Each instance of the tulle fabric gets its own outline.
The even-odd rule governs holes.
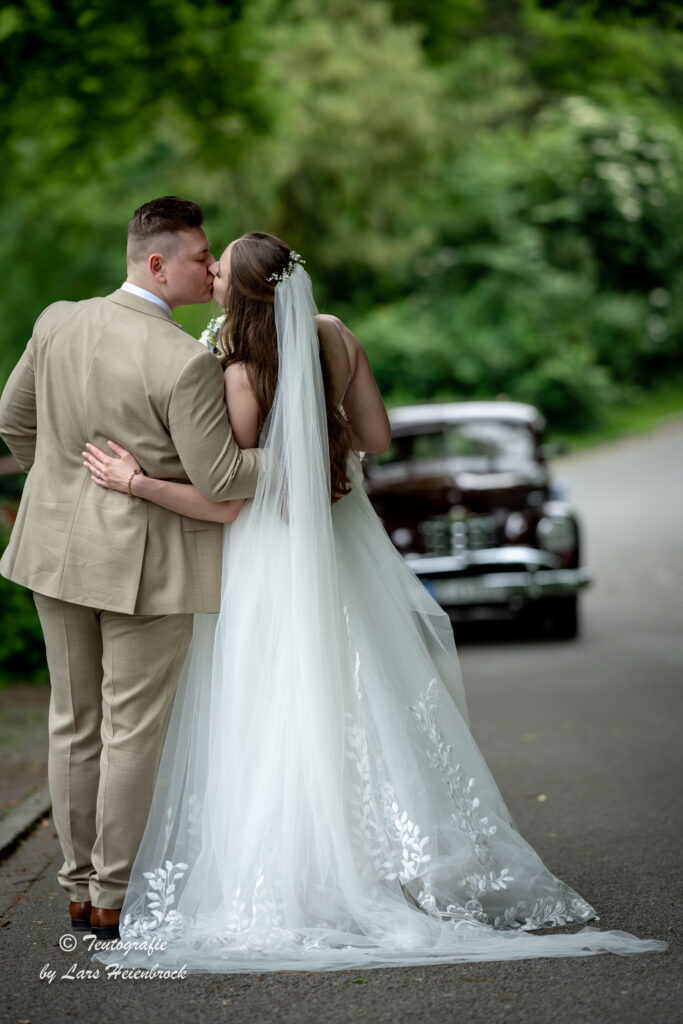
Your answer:
[[[122,911],[121,940],[154,943],[153,961],[164,967],[220,972],[345,969],[432,963],[660,951],[667,943],[586,927],[573,934],[531,935],[533,929],[589,921],[597,913],[583,898],[550,873],[516,829],[468,727],[466,702],[449,620],[396,553],[364,493],[359,461],[351,457],[352,493],[330,506],[325,409],[310,279],[300,266],[275,290],[280,363],[278,391],[262,440],[263,458],[256,496],[224,532],[221,614],[197,615],[164,746],[150,815]],[[126,962],[150,967],[149,952],[132,945]],[[103,962],[121,962],[120,950],[96,955]]]

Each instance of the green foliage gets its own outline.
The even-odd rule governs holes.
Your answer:
[[[45,306],[58,298],[77,299],[114,290],[125,276],[125,232],[128,219],[138,205],[155,195],[187,192],[209,202],[220,193],[223,207],[230,206],[224,168],[236,165],[240,153],[255,144],[269,124],[269,111],[259,87],[260,75],[258,4],[216,0],[155,0],[142,4],[127,0],[65,0],[57,5],[44,0],[26,0],[21,5],[5,4],[0,10],[0,147],[4,184],[0,210],[4,228],[0,242],[0,269],[3,281],[4,316],[0,328],[0,377],[5,378],[29,336],[33,321]],[[216,173],[224,180],[222,189],[215,188]]]
[[[414,399],[507,397],[537,404],[552,420],[568,427],[593,424],[600,418],[600,410],[614,399],[617,389],[607,369],[597,364],[586,339],[592,326],[585,295],[577,281],[547,275],[536,288],[527,284],[499,289],[496,282],[486,277],[465,295],[454,295],[435,301],[413,298],[370,314],[355,326],[372,352],[376,378],[393,405]]]
[[[2,612],[3,627],[0,633],[0,681],[15,680],[42,682],[46,679],[45,651],[42,631],[30,591],[11,582],[0,576],[0,608]],[[0,519],[0,545],[3,550],[9,539],[9,525],[3,515]]]
[[[103,170],[141,140],[156,134],[163,119],[179,117],[184,135],[205,145],[208,136],[224,160],[242,141],[246,124],[264,123],[264,108],[257,98],[258,54],[249,44],[254,42],[248,4],[233,0],[228,5],[217,0],[148,0],[143,4],[130,0],[63,0],[58,5],[45,0],[24,0],[21,6],[5,5],[0,13],[0,58],[4,69],[0,89],[0,152],[23,180],[40,182],[59,176],[80,183]]]
[[[326,0],[147,0],[18,0],[0,5],[0,156],[3,168],[0,250],[4,313],[0,325],[0,381],[16,362],[38,313],[51,301],[108,293],[124,279],[125,225],[136,206],[158,194],[190,195],[202,202],[214,251],[245,230],[273,230],[305,255],[320,305],[343,316],[367,346],[381,387],[391,402],[505,395],[539,404],[554,429],[597,430],[683,372],[683,114],[683,17],[673,2],[608,4],[603,0]],[[30,671],[39,670],[41,643],[29,595],[0,581],[0,605],[8,606],[19,651],[27,647]],[[178,319],[197,335],[215,308],[181,309]],[[11,634],[0,641],[0,666],[15,664]]]
[[[122,280],[125,224],[134,207],[154,194],[192,194],[203,203],[216,253],[235,233],[259,227],[275,231],[306,255],[320,303],[348,317],[368,344],[384,388],[394,401],[443,395],[504,393],[533,399],[561,424],[587,423],[629,389],[647,386],[683,363],[683,278],[679,224],[682,204],[683,129],[680,112],[683,51],[675,5],[628,4],[619,16],[596,0],[571,5],[532,0],[492,4],[479,0],[338,0],[243,0],[236,2],[94,0],[29,0],[0,7],[0,154],[6,174],[0,256],[5,306],[0,331],[0,377],[12,367],[41,308],[55,298],[80,298],[114,289]],[[212,309],[180,310],[181,322],[198,333]]]
[[[683,364],[681,321],[681,240],[671,226],[681,220],[683,137],[669,115],[646,108],[638,112],[613,110],[583,98],[571,97],[542,109],[526,129],[481,132],[475,144],[454,155],[444,177],[447,217],[442,220],[438,244],[425,251],[415,265],[415,282],[409,299],[365,314],[354,326],[369,346],[381,384],[394,402],[443,395],[483,396],[501,393],[539,405],[552,422],[574,429],[596,423],[606,409],[632,387],[646,385]]]
[[[253,194],[263,220],[306,257],[318,284],[331,299],[343,291],[371,293],[377,283],[386,292],[395,287],[394,278],[434,236],[424,218],[423,183],[436,173],[444,144],[437,115],[442,104],[442,85],[427,64],[416,27],[393,25],[388,6],[375,0],[332,0],[322,7],[313,0],[292,0],[288,17],[273,27],[264,64],[265,91],[272,97],[273,127],[267,144],[255,150],[250,166],[253,181],[260,184],[259,171],[267,167],[267,188]]]

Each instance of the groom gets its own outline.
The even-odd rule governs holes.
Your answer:
[[[88,439],[102,448],[112,436],[134,452],[144,472],[157,477],[191,482],[212,501],[253,496],[258,470],[257,452],[239,450],[228,423],[219,361],[173,321],[173,307],[210,301],[212,294],[211,256],[199,205],[188,200],[167,196],[144,204],[135,213],[128,227],[127,281],[108,297],[52,304],[38,318],[31,338],[0,399],[0,434],[28,476],[13,533],[0,565],[3,576],[32,589],[44,634],[51,681],[49,779],[54,818],[65,862],[57,877],[69,896],[72,927],[94,931],[99,938],[117,938],[120,909],[149,810],[155,777],[178,678],[191,640],[193,613],[219,611],[222,524],[185,518],[157,506],[93,484],[80,456]]]

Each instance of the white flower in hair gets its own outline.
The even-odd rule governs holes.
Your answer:
[[[211,319],[200,336],[199,341],[205,345],[213,354],[220,357],[223,354],[218,343],[218,338],[227,314],[223,313],[218,316]]]
[[[291,276],[295,266],[298,264],[303,265],[306,261],[301,257],[302,256],[291,249],[287,267],[278,273],[274,272],[267,279],[268,282],[275,281],[276,283],[280,283]]]

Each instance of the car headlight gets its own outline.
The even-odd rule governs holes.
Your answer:
[[[395,545],[400,548],[405,548],[412,542],[412,534],[410,530],[404,527],[399,527],[392,532],[391,539]]]
[[[528,528],[528,524],[524,515],[520,512],[514,510],[507,518],[504,528],[504,532],[507,539],[511,541],[515,541],[526,534]]]
[[[551,516],[543,516],[539,521],[537,527],[537,537],[540,544],[545,549],[554,553],[563,554],[571,550],[576,545],[576,532],[574,523],[569,517]]]

